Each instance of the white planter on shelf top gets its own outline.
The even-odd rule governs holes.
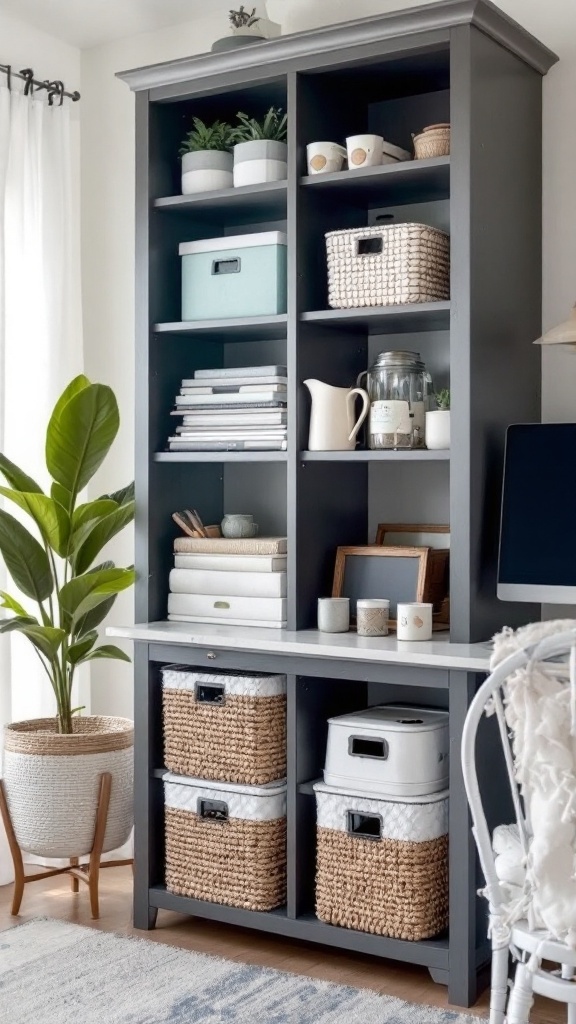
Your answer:
[[[441,450],[450,449],[450,410],[435,410],[426,412],[425,436],[426,448],[433,450]]]
[[[285,142],[266,140],[252,140],[234,145],[234,157],[233,178],[235,187],[274,181],[285,180],[287,176],[287,146]]]
[[[191,194],[233,187],[233,154],[227,151],[211,150],[202,150],[185,153],[182,157],[182,176],[181,180],[182,194]]]

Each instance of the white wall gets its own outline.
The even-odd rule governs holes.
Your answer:
[[[126,86],[114,78],[115,71],[206,51],[217,36],[224,34],[225,12],[220,5],[214,16],[150,34],[144,34],[82,52],[82,200],[85,350],[88,377],[108,382],[116,389],[123,416],[122,434],[106,471],[118,484],[131,477],[133,464],[133,392],[134,112],[134,98]],[[574,0],[500,0],[500,6],[559,54],[562,62],[554,67],[544,82],[544,329],[565,318],[576,297],[576,45]],[[415,5],[419,0],[268,0],[269,16],[283,19],[285,31],[294,31]],[[543,411],[545,419],[573,419],[576,387],[576,358],[557,351],[546,352],[543,367]],[[132,706],[130,667],[109,663],[94,670],[93,707],[95,712],[129,714]],[[132,599],[127,596],[119,600],[113,615],[116,622],[130,622]],[[117,558],[132,559],[130,540],[125,538],[117,543]]]

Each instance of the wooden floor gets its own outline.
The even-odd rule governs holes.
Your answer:
[[[251,964],[270,967],[311,977],[369,989],[418,1003],[447,1008],[446,989],[433,983],[425,969],[319,947],[250,931],[160,911],[156,931],[135,933],[131,924],[132,875],[130,868],[110,868],[101,875],[100,921],[93,922],[90,917],[88,894],[84,887],[78,895],[71,893],[69,879],[56,878],[31,884],[26,888],[20,917],[10,917],[11,886],[0,887],[0,930],[40,916],[52,917],[126,935],[137,934],[155,941]],[[531,1024],[559,1024],[566,1021],[566,1010],[560,1005],[539,998],[531,1016]],[[488,998],[485,992],[471,1014],[487,1017]]]

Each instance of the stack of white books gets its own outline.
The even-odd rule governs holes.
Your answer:
[[[174,541],[174,568],[170,571],[168,607],[168,619],[172,621],[191,621],[205,623],[221,623],[279,628],[286,626],[286,579],[287,545],[286,538],[261,538],[241,539],[180,537]]]
[[[181,421],[168,441],[169,451],[182,451],[285,450],[287,442],[287,366],[269,365],[259,366],[196,370],[192,379],[184,379],[172,414]]]

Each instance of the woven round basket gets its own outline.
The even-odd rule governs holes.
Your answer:
[[[419,134],[413,137],[415,155],[415,159],[425,159],[450,155],[450,137],[451,133],[449,124],[438,124],[427,127]]]
[[[103,851],[108,851],[121,846],[128,839],[132,827],[133,753],[133,722],[123,718],[92,716],[73,719],[73,735],[58,734],[55,719],[38,719],[11,724],[5,728],[3,781],[11,819],[18,844],[23,851],[40,856],[69,858],[87,855],[92,850],[101,774],[108,771],[112,777],[111,796]]]

